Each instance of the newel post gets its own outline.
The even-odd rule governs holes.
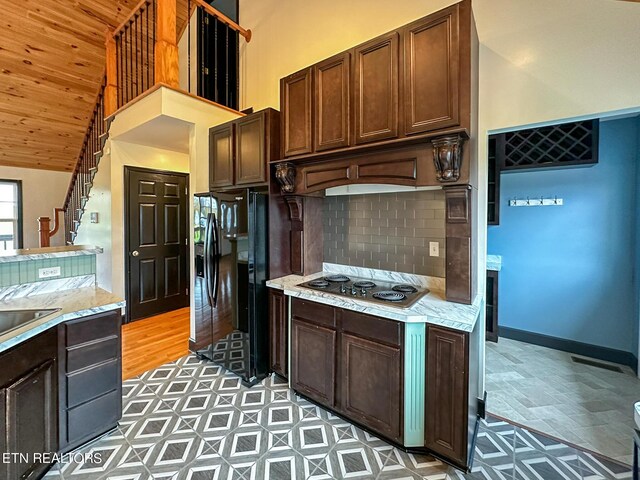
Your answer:
[[[179,88],[179,76],[178,49],[176,41],[176,23],[177,9],[176,0],[155,0],[157,9],[156,24],[155,61],[154,69],[155,77],[155,83],[163,83],[175,88]]]
[[[39,229],[39,247],[50,247],[50,217],[38,217]]]
[[[106,81],[104,95],[104,116],[107,117],[113,114],[117,109],[117,54],[115,38],[110,30],[107,30],[106,35]]]

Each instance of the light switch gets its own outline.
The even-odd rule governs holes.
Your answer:
[[[91,212],[90,215],[90,222],[96,224],[98,223],[98,212]]]
[[[433,257],[438,257],[439,255],[439,242],[429,242],[429,255]]]

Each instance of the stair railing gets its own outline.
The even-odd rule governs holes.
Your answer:
[[[106,77],[102,82],[77,161],[71,178],[64,205],[64,216],[65,238],[66,243],[73,243],[77,225],[79,224],[92,182],[97,169],[98,159],[96,155],[101,152],[104,145],[104,135],[106,131],[105,116],[105,99]],[[41,233],[41,244],[44,237]]]

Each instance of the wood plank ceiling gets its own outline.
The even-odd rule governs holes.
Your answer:
[[[107,27],[113,28],[120,24],[140,0],[0,0],[0,128],[0,165],[66,171],[73,171],[104,72],[105,60],[105,32]],[[178,10],[183,23],[186,16],[186,0],[178,0]]]

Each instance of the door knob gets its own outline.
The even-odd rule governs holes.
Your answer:
[[[139,252],[136,250],[135,250],[130,254],[135,257],[139,256]]]

